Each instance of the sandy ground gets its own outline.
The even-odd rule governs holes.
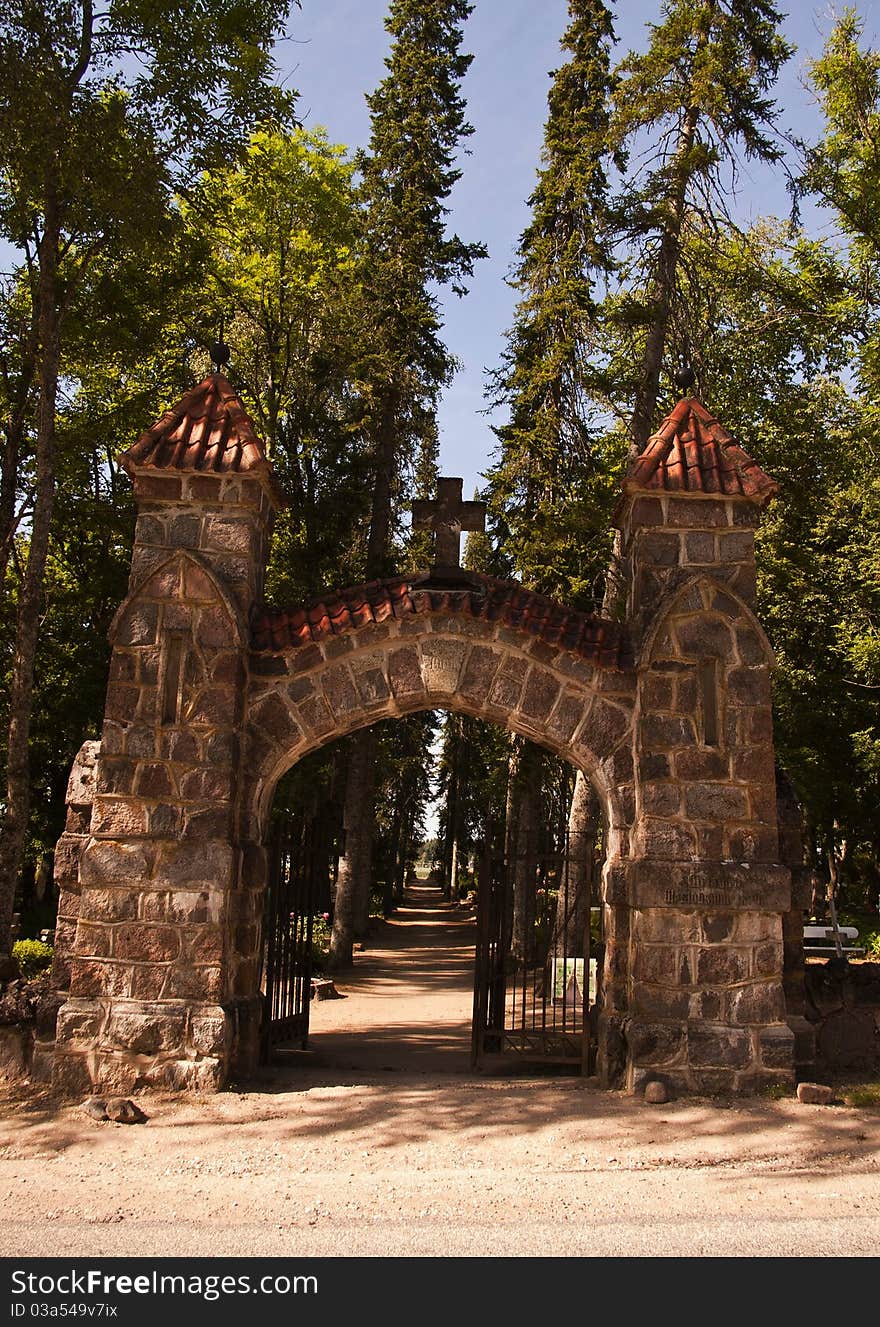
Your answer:
[[[473,920],[421,889],[359,959],[351,979],[339,983],[347,998],[313,1005],[312,1053],[289,1055],[257,1082],[212,1097],[179,1100],[148,1093],[139,1098],[150,1119],[144,1127],[98,1123],[34,1090],[0,1098],[0,1254],[106,1255],[621,1256],[865,1256],[880,1253],[880,1111],[807,1106],[790,1099],[735,1102],[693,1100],[652,1107],[575,1078],[483,1078],[469,1071]]]

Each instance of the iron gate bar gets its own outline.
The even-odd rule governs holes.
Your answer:
[[[316,863],[313,823],[299,815],[281,821],[271,841],[269,875],[264,916],[263,966],[263,1011],[260,1042],[260,1062],[267,1063],[271,1057],[272,1048],[282,1042],[298,1041],[304,1050],[308,1038],[311,986],[311,963]]]
[[[478,1067],[484,1055],[510,1051],[524,1060],[573,1065],[582,1073],[589,1073],[591,1054],[590,1005],[590,930],[593,870],[590,862],[579,887],[570,889],[569,853],[545,854],[537,859],[531,887],[542,885],[543,911],[536,909],[531,925],[537,932],[537,938],[527,930],[519,955],[513,951],[511,871],[508,859],[493,859],[488,848],[484,851],[478,902],[478,931],[475,961],[474,1017],[472,1033],[472,1065]],[[581,911],[583,927],[578,934],[572,933]]]

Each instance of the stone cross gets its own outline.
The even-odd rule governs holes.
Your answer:
[[[438,495],[436,501],[418,500],[412,504],[413,526],[414,530],[429,529],[435,534],[434,565],[459,568],[460,564],[460,538],[462,531],[484,532],[485,528],[486,505],[481,502],[462,502],[463,478],[443,477],[438,480]]]

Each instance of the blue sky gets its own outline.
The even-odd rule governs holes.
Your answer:
[[[442,473],[464,475],[466,494],[474,488],[496,442],[484,413],[484,369],[498,364],[515,297],[505,282],[518,237],[527,222],[526,203],[539,161],[550,71],[560,64],[559,41],[566,25],[566,0],[478,0],[465,32],[466,49],[475,57],[463,87],[474,132],[462,163],[464,174],[452,197],[450,223],[463,239],[486,242],[491,256],[480,264],[469,294],[463,301],[451,295],[445,303],[446,342],[463,364],[440,409]],[[291,9],[290,39],[278,49],[279,59],[289,85],[300,91],[299,112],[306,125],[324,124],[334,141],[353,147],[366,144],[370,128],[364,96],[382,80],[388,41],[383,25],[386,0],[302,0],[302,10]],[[806,61],[819,54],[833,17],[830,7],[795,2],[784,26],[785,35],[798,48],[777,86],[784,126],[806,136],[816,128],[817,118],[812,96],[804,87]],[[741,217],[788,210],[783,178],[763,171],[742,174],[736,209]],[[645,23],[659,19],[659,0],[619,0],[616,25],[621,49],[646,45]],[[866,20],[866,38],[876,45],[880,0],[862,0],[856,7]]]

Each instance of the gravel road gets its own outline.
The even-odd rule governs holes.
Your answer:
[[[0,1251],[5,1255],[127,1255],[600,1256],[872,1256],[880,1252],[880,1111],[799,1105],[794,1099],[729,1102],[698,1099],[651,1106],[579,1079],[479,1077],[468,1068],[472,919],[421,900],[383,929],[337,1000],[314,1005],[312,1054],[290,1056],[254,1083],[207,1098],[138,1095],[149,1123],[136,1126],[97,1122],[36,1088],[0,1096]]]

